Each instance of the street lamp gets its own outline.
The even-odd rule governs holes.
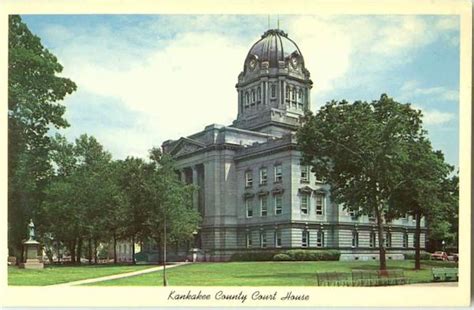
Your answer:
[[[198,233],[197,230],[195,230],[192,232],[193,236],[193,241],[192,258],[193,263],[196,262],[197,258],[197,237]]]
[[[446,241],[442,240],[442,247],[444,253],[445,251],[445,242]]]

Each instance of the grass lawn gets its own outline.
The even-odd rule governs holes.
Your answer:
[[[322,262],[239,262],[217,263],[199,263],[180,266],[167,270],[168,283],[172,286],[312,286],[316,285],[316,272],[349,272],[353,269],[377,270],[379,261],[369,261],[365,262],[359,261],[342,262],[338,261],[324,261]],[[436,261],[422,261],[422,271],[413,271],[414,261],[408,260],[406,261],[387,261],[388,269],[403,269],[406,277],[409,279],[410,283],[431,282],[432,278],[431,267],[458,267],[455,263]],[[162,271],[142,275],[107,281],[87,284],[93,286],[162,286]]]
[[[8,266],[8,285],[23,285],[40,286],[56,284],[74,281],[123,273],[131,272],[152,267],[154,266],[138,265],[134,266],[130,265],[121,265],[117,266],[111,265],[89,265],[85,266],[47,266],[43,269],[36,270],[32,269],[20,269],[15,266]]]

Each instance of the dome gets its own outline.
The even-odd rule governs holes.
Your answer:
[[[252,46],[246,58],[247,61],[252,58],[261,63],[268,62],[268,67],[279,68],[279,61],[288,61],[292,56],[298,58],[299,62],[303,62],[300,50],[299,49],[295,42],[288,38],[288,36],[284,31],[277,29],[269,29],[260,37],[262,38]]]

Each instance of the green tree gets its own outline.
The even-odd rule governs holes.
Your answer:
[[[199,212],[192,207],[192,196],[196,188],[191,185],[185,185],[179,179],[174,167],[174,162],[170,155],[161,153],[159,149],[153,148],[150,153],[154,172],[147,185],[146,191],[148,196],[150,212],[150,216],[147,220],[147,225],[151,228],[150,237],[158,243],[164,251],[167,242],[179,242],[192,240],[194,231],[198,229],[201,219]],[[163,234],[166,229],[166,238]]]
[[[407,145],[407,158],[403,162],[404,182],[391,194],[389,218],[399,217],[404,214],[411,214],[415,220],[416,224],[414,240],[415,250],[415,269],[420,270],[420,254],[421,246],[420,242],[421,228],[421,221],[423,217],[430,225],[431,232],[436,232],[433,236],[442,232],[447,226],[447,219],[453,215],[446,212],[449,206],[453,205],[450,196],[446,193],[447,189],[446,184],[448,175],[452,172],[452,167],[445,162],[443,154],[439,151],[433,151],[431,144],[427,138],[423,136],[418,139],[413,141]]]
[[[8,81],[8,219],[8,238],[9,250],[12,255],[19,256],[21,252],[22,240],[25,236],[28,218],[35,216],[35,212],[43,198],[43,191],[51,174],[51,167],[49,163],[50,139],[47,134],[52,127],[60,128],[69,126],[63,116],[66,107],[58,103],[76,89],[76,85],[69,79],[57,76],[63,69],[61,65],[53,54],[43,47],[39,38],[31,33],[18,15],[10,15],[9,20]]]
[[[386,264],[384,238],[384,225],[388,204],[394,191],[404,183],[404,172],[402,164],[407,158],[407,144],[423,133],[421,126],[421,112],[412,109],[409,104],[399,104],[384,94],[379,99],[370,103],[357,101],[350,105],[347,101],[332,101],[323,106],[315,116],[308,111],[303,119],[303,125],[297,132],[298,143],[303,155],[303,162],[311,164],[317,175],[331,185],[331,197],[335,203],[343,204],[345,208],[355,211],[359,215],[375,215],[378,231],[378,243],[380,258],[380,270],[386,270]]]

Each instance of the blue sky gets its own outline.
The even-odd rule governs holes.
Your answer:
[[[146,157],[148,150],[168,139],[176,139],[201,130],[211,123],[229,125],[237,115],[237,95],[234,87],[250,47],[268,27],[268,15],[22,15],[23,19],[29,27],[56,56],[64,67],[63,75],[75,81],[79,89],[63,101],[67,108],[66,117],[72,126],[62,131],[71,141],[83,133],[94,135],[116,159],[131,156]],[[446,15],[330,15],[280,15],[280,26],[299,46],[314,83],[312,94],[312,109],[316,110],[330,99],[365,100],[372,101],[385,92],[399,102],[410,102],[424,113],[423,121],[435,148],[443,151],[449,163],[458,166],[459,131],[459,17]],[[276,17],[271,16],[271,29],[276,26]]]

